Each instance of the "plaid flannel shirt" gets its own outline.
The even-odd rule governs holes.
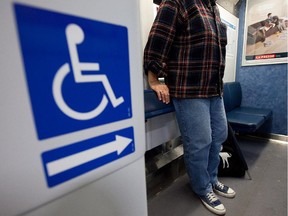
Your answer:
[[[147,43],[144,52],[144,70],[146,74],[150,70],[159,77],[165,77],[165,81],[169,89],[170,96],[178,98],[206,98],[216,96],[221,96],[223,91],[223,80],[225,65],[225,59],[227,39],[226,30],[226,25],[221,22],[219,11],[214,1],[211,7],[210,0],[164,0],[160,5],[157,15],[151,29]]]

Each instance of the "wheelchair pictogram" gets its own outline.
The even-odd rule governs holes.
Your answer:
[[[57,105],[62,112],[68,116],[74,119],[79,120],[87,120],[95,118],[103,112],[108,104],[109,100],[114,108],[115,108],[124,102],[124,98],[122,96],[117,98],[116,97],[108,79],[105,74],[82,74],[82,71],[90,72],[93,71],[100,71],[100,64],[95,62],[80,62],[78,56],[77,45],[83,43],[85,35],[81,27],[75,24],[69,24],[66,28],[66,35],[68,47],[69,52],[71,60],[72,71],[69,63],[64,63],[58,70],[54,78],[53,83],[52,90],[54,99]],[[70,72],[72,72],[76,83],[102,82],[107,95],[103,94],[100,104],[92,110],[87,112],[79,112],[75,110],[68,106],[63,97],[62,92],[62,85],[65,78]]]

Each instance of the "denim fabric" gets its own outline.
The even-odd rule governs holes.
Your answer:
[[[211,97],[213,98],[197,99],[179,99],[173,98],[174,105],[177,119],[182,138],[184,150],[184,158],[187,172],[189,176],[191,185],[194,192],[200,196],[204,195],[212,190],[212,185],[217,182],[218,167],[220,160],[219,154],[222,143],[227,139],[227,122],[223,102],[223,98],[219,97]]]

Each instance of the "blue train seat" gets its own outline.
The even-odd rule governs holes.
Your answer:
[[[224,84],[224,96],[223,94],[225,108],[227,119],[234,131],[239,132],[248,132],[248,133],[257,131],[266,121],[272,117],[272,110],[268,109],[259,108],[251,107],[245,107],[241,105],[242,99],[242,91],[241,86],[239,82],[228,82]]]
[[[144,90],[145,111],[145,120],[152,118],[156,116],[162,115],[171,112],[175,112],[174,107],[172,103],[166,104],[158,100],[157,96],[153,90]]]
[[[180,135],[175,113],[174,107],[172,103],[166,104],[158,100],[158,98],[154,91],[150,90],[144,90],[145,119],[146,141],[146,150],[149,150],[155,147],[165,143],[179,137]]]

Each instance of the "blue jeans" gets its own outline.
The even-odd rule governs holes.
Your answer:
[[[218,166],[220,161],[219,152],[220,152],[222,143],[226,140],[228,132],[227,123],[223,102],[223,98],[217,97],[211,97],[213,98],[197,99],[182,99],[172,98],[175,109],[177,120],[181,134],[184,150],[184,159],[186,168],[193,191],[200,196],[204,195],[212,190],[212,185],[217,182]]]

